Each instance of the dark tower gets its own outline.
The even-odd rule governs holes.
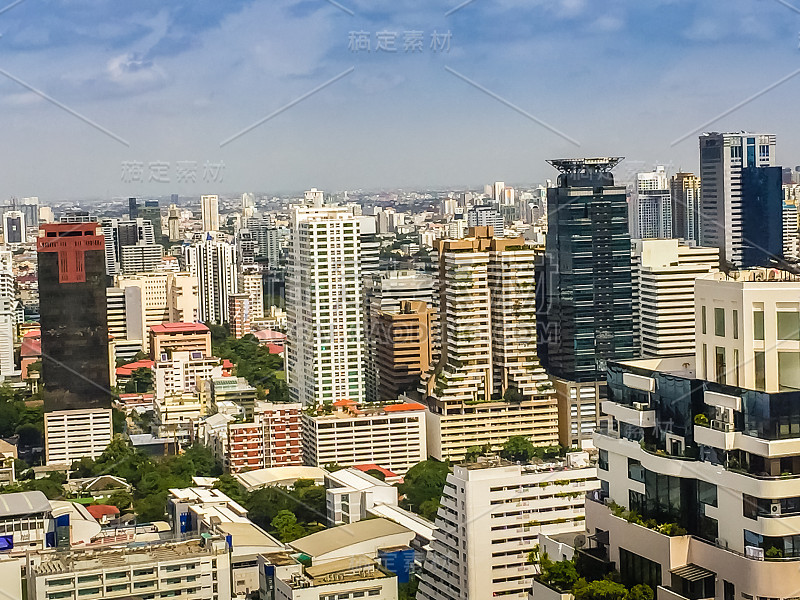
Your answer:
[[[623,158],[554,159],[548,162],[560,171],[557,187],[548,190],[548,226],[545,257],[537,273],[537,317],[539,357],[550,374],[563,379],[578,382],[598,381],[604,378],[607,361],[633,358],[631,255],[625,186],[616,186],[611,171]]]
[[[42,357],[42,379],[44,386],[45,411],[110,408],[111,398],[109,375],[108,334],[106,307],[106,289],[109,284],[106,274],[104,239],[98,232],[97,222],[47,224],[42,225],[37,243]]]

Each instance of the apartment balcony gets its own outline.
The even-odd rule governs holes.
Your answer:
[[[610,415],[619,421],[625,423],[644,428],[651,428],[656,426],[656,411],[651,409],[649,405],[645,405],[635,404],[630,406],[617,403],[610,401],[603,401],[601,406],[603,413]]]
[[[736,449],[767,458],[775,458],[788,457],[800,455],[800,438],[794,438],[775,440],[768,440],[748,435],[743,432],[734,430],[733,424],[715,420],[710,422],[710,427],[694,425],[694,438],[696,443],[724,450],[731,450]]]
[[[737,432],[733,431],[732,425],[727,423],[720,425],[718,424],[722,422],[712,421],[712,425],[717,424],[717,428],[694,425],[694,439],[695,443],[712,447],[727,451],[732,450],[736,447]]]

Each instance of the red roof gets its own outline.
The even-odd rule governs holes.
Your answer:
[[[343,399],[332,403],[332,406],[337,407],[352,406],[358,404],[355,401],[347,399]]]
[[[371,470],[375,470],[381,472],[385,477],[390,478],[398,477],[397,474],[389,470],[379,466],[375,464],[364,464],[362,465],[354,465],[353,469],[354,468],[366,473]]]
[[[41,330],[39,329],[32,329],[24,333],[26,334],[22,337],[27,338],[33,337],[40,338],[41,336]]]
[[[405,403],[399,403],[387,405],[382,408],[387,412],[411,411],[412,410],[425,410],[426,407],[424,405],[414,402],[409,402]]]
[[[115,516],[121,514],[118,508],[114,506],[108,505],[90,505],[85,508],[95,519],[100,519],[105,516]]]
[[[285,348],[282,346],[274,344],[268,344],[267,347],[269,353],[272,354],[280,354],[284,352]]]
[[[21,346],[20,355],[21,358],[37,358],[41,356],[41,343],[40,339],[31,339],[26,337],[23,341]]]
[[[151,369],[154,365],[154,361],[146,359],[141,360],[117,367],[115,372],[118,377],[130,377],[136,369],[145,368]]]
[[[208,327],[201,323],[186,323],[180,322],[178,323],[163,323],[151,326],[151,331],[155,333],[177,333],[184,332],[188,333],[192,332],[199,333],[209,332]]]
[[[252,333],[260,342],[277,341],[282,341],[286,340],[287,335],[280,332],[269,330],[259,330]]]
[[[223,369],[229,370],[233,368],[234,364],[228,359],[223,359],[222,364]]]

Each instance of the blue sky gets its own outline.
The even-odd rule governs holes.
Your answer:
[[[341,9],[327,0],[195,1],[26,0],[0,13],[0,196],[35,196],[54,201],[67,198],[301,190],[314,186],[326,189],[477,186],[489,181],[538,182],[555,175],[544,159],[555,156],[626,155],[618,176],[661,163],[688,170],[697,169],[697,134],[673,146],[673,142],[800,68],[800,0],[793,0],[796,11],[777,0],[475,0],[449,15],[459,0],[339,0]],[[707,130],[750,130],[777,133],[779,161],[786,166],[800,164],[800,124],[795,116],[800,89],[800,73],[709,126]],[[396,53],[374,51],[378,32],[396,32]],[[423,51],[404,53],[404,37],[409,30],[423,32]],[[366,32],[372,52],[348,49],[351,32]],[[435,52],[430,46],[432,32],[451,33],[449,49]],[[224,146],[220,143],[295,101],[294,105]],[[196,167],[195,181],[177,180],[178,163]],[[164,182],[150,181],[150,163],[160,163]],[[215,175],[203,170],[206,163],[226,166]],[[127,169],[141,162],[141,182]]]

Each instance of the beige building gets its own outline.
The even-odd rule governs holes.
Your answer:
[[[470,238],[439,241],[440,318],[443,356],[427,377],[424,390],[429,409],[428,426],[428,448],[430,455],[438,459],[461,460],[471,446],[491,445],[497,449],[511,436],[526,436],[536,444],[551,445],[558,442],[558,416],[554,389],[536,355],[536,335],[535,264],[539,251],[524,244],[523,238],[507,239],[493,238],[492,227],[472,228]]]
[[[73,410],[45,412],[44,433],[47,465],[71,465],[74,461],[84,457],[95,459],[99,457],[111,441],[113,434],[111,409],[81,409]]]
[[[694,353],[694,285],[696,279],[719,270],[719,248],[689,246],[676,239],[632,240],[632,274],[634,345],[639,356],[646,358],[679,356]]]
[[[261,272],[244,272],[239,275],[239,293],[246,294],[250,297],[251,315],[251,320],[264,319],[263,281]]]
[[[165,322],[151,326],[149,332],[151,360],[160,360],[163,354],[171,355],[175,352],[199,352],[204,357],[211,357],[211,333],[207,326],[201,323]]]

